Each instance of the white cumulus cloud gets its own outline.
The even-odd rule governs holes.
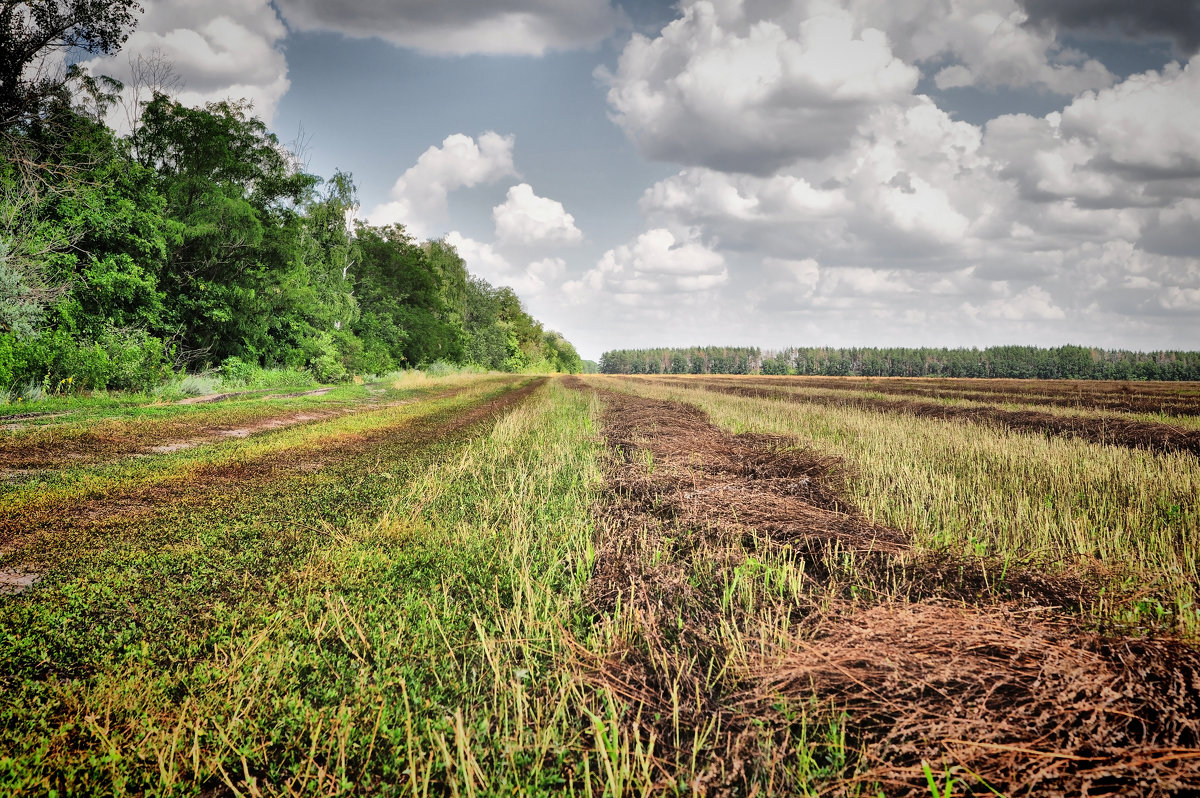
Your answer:
[[[536,195],[529,184],[523,183],[509,188],[504,203],[493,207],[493,216],[498,242],[505,245],[568,244],[582,241],[582,232],[576,227],[573,215],[566,212],[561,202]]]
[[[633,242],[607,251],[596,265],[579,279],[564,284],[564,292],[575,301],[580,302],[611,296],[620,302],[634,304],[659,295],[700,292],[720,286],[729,279],[724,256],[694,238],[679,240],[669,229],[657,228],[643,233]]]
[[[376,206],[366,215],[372,224],[403,223],[414,236],[421,238],[430,236],[432,226],[444,221],[447,214],[447,199],[450,192],[492,182],[501,178],[516,175],[513,159],[514,138],[489,131],[475,138],[462,134],[448,135],[440,146],[431,146],[418,158],[417,162],[399,177],[391,190],[389,202]]]
[[[850,12],[830,6],[797,22],[760,17],[742,0],[684,2],[681,18],[667,25],[656,39],[635,35],[622,52],[615,73],[602,75],[609,85],[608,100],[616,120],[647,157],[722,170],[765,174],[799,157],[823,157],[839,149],[878,105],[908,98],[920,77],[916,69],[895,57],[882,30],[859,27]]]
[[[288,31],[268,0],[217,0],[201,3],[166,0],[144,0],[145,11],[120,53],[109,57],[93,59],[83,65],[92,72],[115,77],[128,85],[126,100],[130,101],[135,68],[140,55],[143,60],[159,57],[172,66],[180,83],[171,96],[188,106],[227,99],[246,99],[253,103],[256,115],[271,123],[280,100],[290,87],[287,61],[281,45]],[[113,122],[118,125],[124,120],[117,118]]]
[[[566,262],[560,258],[545,258],[533,261],[522,267],[516,265],[494,245],[467,237],[457,231],[452,231],[444,237],[444,241],[454,247],[471,272],[495,285],[505,285],[511,287],[522,297],[538,297],[557,287],[566,271]]]
[[[848,0],[847,4],[861,23],[875,25],[886,31],[896,53],[908,63],[927,65],[934,73],[936,85],[942,89],[967,86],[1024,88],[1033,87],[1069,96],[1087,89],[1096,89],[1108,86],[1116,79],[1100,61],[1059,45],[1053,28],[1027,25],[1028,15],[1017,0]]]
[[[1186,65],[1170,64],[1164,70],[1135,75],[1109,89],[1084,94],[1073,101],[1062,113],[1062,130],[1064,135],[1076,137],[1095,145],[1100,167],[1121,171],[1131,171],[1142,177],[1200,177],[1200,70],[1194,60]]]

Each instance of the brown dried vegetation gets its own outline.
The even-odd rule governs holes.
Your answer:
[[[801,749],[830,760],[820,779],[837,793],[930,794],[924,767],[976,795],[1175,795],[1200,790],[1200,652],[1174,640],[1103,637],[1084,628],[1075,610],[1095,599],[1092,576],[1055,577],[1028,567],[911,550],[905,533],[867,522],[844,497],[845,464],[771,436],[730,435],[713,427],[696,407],[604,391],[603,431],[613,452],[607,471],[612,500],[597,508],[598,554],[586,594],[598,624],[610,627],[614,644],[600,657],[578,649],[579,668],[587,681],[609,688],[631,704],[625,720],[641,740],[651,740],[664,783],[672,782],[690,758],[694,792],[716,794],[792,793],[812,787],[813,771],[797,772]],[[809,735],[822,723],[837,723],[844,712],[846,762],[821,752]]]
[[[937,378],[800,377],[757,377],[754,382],[795,388],[802,387],[857,391],[871,391],[896,395],[960,399],[997,403],[1033,404],[1093,410],[1105,410],[1185,416],[1200,415],[1200,384],[1185,382],[1175,383],[1078,380],[1044,380]]]
[[[1075,438],[1095,443],[1146,449],[1158,452],[1187,452],[1200,455],[1200,430],[1188,430],[1168,424],[1097,415],[1083,416],[1061,415],[1031,410],[1006,410],[1001,408],[958,406],[929,401],[902,399],[893,400],[858,396],[836,396],[800,393],[746,384],[732,384],[728,382],[701,382],[693,380],[668,380],[669,385],[699,388],[733,395],[859,409],[877,412],[912,415],[921,418],[988,424],[1016,431]]]

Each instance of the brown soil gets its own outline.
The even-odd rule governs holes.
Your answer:
[[[30,588],[40,580],[41,574],[37,571],[21,569],[10,569],[0,568],[0,596],[20,593]]]
[[[751,378],[757,383],[791,387],[807,387],[853,391],[872,391],[889,394],[933,398],[954,398],[996,403],[1031,404],[1064,407],[1187,416],[1200,415],[1200,383],[1161,383],[1114,381],[979,379],[959,378],[877,378],[855,377],[762,377]]]
[[[167,454],[231,438],[243,438],[255,434],[313,422],[327,420],[349,414],[389,408],[418,401],[411,399],[390,403],[372,403],[354,406],[305,411],[276,411],[235,427],[218,423],[219,419],[204,421],[181,419],[162,420],[140,426],[129,422],[105,425],[83,432],[41,431],[0,444],[0,475],[30,469],[43,469],[91,464],[139,455]],[[466,389],[460,386],[437,394],[430,398],[446,398]],[[268,396],[263,399],[285,398]]]
[[[939,778],[949,767],[972,794],[988,794],[984,781],[1006,796],[1171,795],[1200,790],[1200,651],[1176,640],[1101,637],[1085,630],[1072,609],[1093,601],[1091,577],[1051,576],[1028,566],[1012,567],[1000,581],[998,563],[910,550],[904,532],[868,523],[844,497],[845,464],[776,437],[730,435],[715,427],[695,407],[604,391],[603,431],[613,452],[607,472],[611,498],[596,509],[598,557],[585,593],[599,625],[609,624],[619,607],[622,619],[610,629],[618,642],[602,656],[577,646],[578,666],[586,680],[613,690],[632,705],[624,721],[645,740],[653,734],[664,784],[672,783],[699,748],[701,765],[690,789],[701,794],[795,793],[794,750],[802,731],[813,741],[820,728],[846,711],[847,753],[858,758],[825,778],[830,791],[852,792],[852,781],[881,785],[887,795],[930,795],[921,764],[927,761]],[[761,590],[752,603],[729,597],[729,585],[780,556],[795,557],[805,576],[796,590]],[[567,384],[592,390],[574,377]]]
[[[230,489],[231,483],[254,486],[276,479],[289,479],[298,471],[310,471],[352,458],[383,442],[403,441],[414,447],[426,445],[455,432],[496,418],[524,400],[546,380],[541,378],[470,407],[449,418],[440,414],[403,421],[398,426],[365,433],[336,433],[316,443],[250,459],[197,466],[182,476],[94,498],[71,501],[69,505],[45,504],[31,508],[18,517],[0,517],[0,544],[27,546],[34,534],[57,535],[68,531],[76,533],[127,523],[131,519],[152,515],[167,507],[181,504],[199,505]]]
[[[234,398],[266,393],[269,389],[260,389],[258,390],[229,392],[184,398],[175,402],[175,404],[182,405],[188,405],[214,403]]]
[[[1060,415],[1037,411],[1004,410],[1000,408],[966,407],[906,399],[889,400],[868,397],[815,395],[720,381],[668,380],[670,385],[692,387],[740,396],[859,409],[941,420],[951,420],[994,425],[1015,431],[1076,438],[1095,443],[1146,449],[1158,452],[1188,452],[1200,456],[1200,430],[1190,430],[1163,423],[1146,422],[1103,416],[1082,416]]]

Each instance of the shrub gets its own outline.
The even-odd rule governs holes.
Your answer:
[[[96,340],[75,340],[63,329],[46,332],[31,339],[0,341],[0,367],[9,385],[35,380],[49,387],[59,386],[60,381],[69,381],[72,390],[102,390],[108,388],[130,391],[149,391],[174,374],[163,341],[140,330],[123,330],[111,328],[103,329]]]
[[[242,387],[251,383],[262,369],[256,364],[249,363],[236,356],[230,356],[224,360],[219,369],[222,381],[228,387]]]
[[[319,382],[324,383],[340,382],[346,380],[348,375],[344,365],[340,359],[330,354],[323,354],[316,359],[310,367],[313,374]]]
[[[313,374],[303,368],[289,367],[278,367],[266,369],[258,369],[251,380],[247,382],[246,387],[257,389],[268,389],[312,386],[316,384]]]
[[[178,392],[188,396],[203,396],[218,393],[220,389],[220,382],[215,376],[205,374],[201,375],[186,375],[173,386]]]

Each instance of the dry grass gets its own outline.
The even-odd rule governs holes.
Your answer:
[[[672,379],[663,382],[744,396],[867,410],[882,413],[903,414],[923,418],[990,425],[1013,431],[1075,438],[1095,443],[1146,449],[1158,452],[1184,452],[1200,455],[1200,428],[1190,429],[1178,425],[1127,417],[1112,413],[1092,413],[1081,415],[1076,412],[1011,409],[975,403],[886,398],[848,393],[844,391],[796,391],[767,387],[756,382],[708,381]]]
[[[1032,562],[1053,573],[1075,573],[1081,569],[1109,573],[1114,590],[1141,594],[1140,600],[1118,606],[1104,596],[1093,608],[1098,622],[1126,627],[1172,628],[1190,637],[1200,634],[1200,470],[1196,457],[1186,453],[1159,454],[1068,439],[1027,435],[1000,429],[816,405],[747,398],[625,380],[603,380],[606,386],[655,398],[694,403],[724,429],[782,435],[844,459],[852,468],[851,495],[867,517],[881,524],[907,531],[918,548],[953,551],[966,555],[988,554],[1011,563]]]
[[[608,651],[578,648],[579,667],[590,681],[629,702],[626,736],[655,741],[655,766],[664,782],[688,773],[690,789],[706,794],[746,794],[758,790],[805,793],[832,785],[840,793],[883,788],[890,795],[928,795],[931,779],[953,792],[948,780],[1009,795],[1162,794],[1200,787],[1200,655],[1192,645],[1168,639],[1102,637],[1087,630],[1079,611],[1097,600],[1098,575],[1054,576],[1029,565],[911,548],[904,532],[867,521],[839,491],[851,476],[843,462],[773,437],[724,433],[688,404],[604,391],[604,432],[614,455],[607,472],[613,499],[598,508],[597,562],[585,594],[608,634]]]

